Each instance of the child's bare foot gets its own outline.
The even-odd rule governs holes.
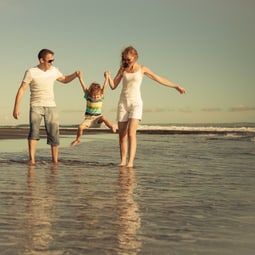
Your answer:
[[[115,133],[116,133],[117,127],[114,123],[111,128],[112,132]]]
[[[79,142],[80,144],[80,140],[75,140],[69,145],[72,147],[78,144]]]

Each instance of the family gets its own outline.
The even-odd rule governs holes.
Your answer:
[[[20,103],[24,93],[29,86],[30,90],[29,132],[28,137],[29,159],[30,164],[35,164],[35,157],[37,141],[40,139],[40,125],[43,118],[47,136],[47,144],[51,145],[52,163],[58,163],[59,141],[59,123],[58,114],[54,97],[54,83],[56,80],[62,83],[68,83],[78,78],[82,88],[87,104],[84,119],[78,127],[76,138],[71,144],[72,147],[79,143],[84,130],[97,124],[103,123],[114,132],[118,130],[119,138],[120,160],[120,166],[133,167],[137,147],[136,132],[143,113],[143,103],[140,89],[143,77],[145,75],[158,83],[175,89],[182,94],[186,93],[185,89],[170,81],[156,74],[147,67],[137,63],[138,57],[138,51],[133,47],[128,45],[121,53],[120,67],[114,79],[112,79],[109,71],[104,71],[104,83],[102,87],[97,83],[92,83],[89,87],[85,84],[81,71],[76,71],[69,75],[62,74],[57,68],[53,66],[54,58],[54,52],[48,49],[42,49],[38,54],[39,64],[27,70],[20,86],[17,92],[13,112],[13,118],[18,119],[20,115]],[[118,127],[111,123],[106,117],[102,115],[102,104],[107,86],[109,85],[112,90],[116,89],[122,80],[122,88],[119,99],[117,110],[117,115]]]

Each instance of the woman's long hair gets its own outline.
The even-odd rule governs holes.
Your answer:
[[[126,47],[126,48],[122,50],[121,55],[121,61],[120,63],[121,67],[125,67],[125,61],[126,55],[130,53],[130,54],[134,56],[137,61],[138,57],[138,53],[136,49],[132,46],[130,46]]]

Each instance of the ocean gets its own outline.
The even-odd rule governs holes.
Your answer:
[[[255,123],[230,123],[232,124],[154,125],[140,125],[137,135],[138,145],[134,168],[119,167],[118,135],[107,132],[94,132],[83,135],[81,143],[74,147],[69,146],[75,135],[61,135],[61,142],[58,165],[51,164],[50,150],[44,138],[39,141],[36,155],[37,163],[34,167],[27,164],[27,139],[0,139],[1,148],[0,161],[0,254],[45,255],[97,254],[136,255],[140,254],[181,255],[249,255],[254,254],[255,244]]]

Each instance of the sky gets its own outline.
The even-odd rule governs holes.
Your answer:
[[[0,97],[0,125],[22,125],[28,123],[29,101],[29,88],[25,93],[20,105],[21,113],[19,120],[15,120],[12,116],[15,97],[25,72],[29,68],[38,64],[37,54],[43,48],[49,48],[55,52],[55,64],[65,76],[77,70],[81,70],[88,85],[93,82],[104,83],[103,72],[109,70],[113,78],[119,67],[121,50],[127,46],[132,45],[138,50],[139,56],[138,63],[147,66],[154,72],[178,84],[186,89],[187,93],[181,96],[176,90],[161,85],[144,76],[141,90],[144,106],[142,124],[208,123],[255,122],[255,0],[131,0],[127,1],[121,0],[0,0],[1,62],[1,74],[0,79],[2,90]],[[68,84],[55,83],[55,97],[60,117],[60,125],[77,125],[82,121],[86,104],[78,79]],[[103,114],[113,122],[116,122],[116,108],[122,84],[115,90],[107,89],[103,106]]]

